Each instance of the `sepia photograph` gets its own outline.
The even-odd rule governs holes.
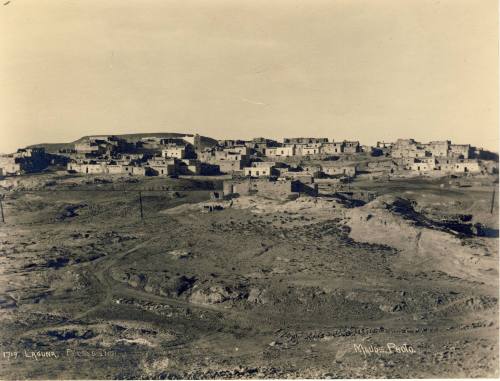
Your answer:
[[[0,7],[0,380],[71,380],[372,379],[499,378],[499,3],[491,0],[3,0]]]

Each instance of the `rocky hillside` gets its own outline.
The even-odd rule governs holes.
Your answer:
[[[177,138],[188,135],[192,135],[193,134],[174,133],[162,132],[157,133],[144,133],[122,134],[118,134],[114,135],[124,139],[130,142],[134,142],[138,141],[143,138],[149,137],[172,138]],[[88,139],[90,136],[84,136],[72,142],[64,143],[42,143],[29,146],[27,148],[38,147],[43,147],[47,152],[54,153],[58,152],[61,149],[70,149],[74,147],[74,144],[82,142]],[[218,142],[214,139],[209,137],[201,136],[202,147],[207,147],[215,145]],[[108,136],[106,135],[91,135],[94,136]]]

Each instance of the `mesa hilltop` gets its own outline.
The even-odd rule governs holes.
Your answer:
[[[19,149],[15,154],[0,156],[0,176],[10,176],[41,172],[65,166],[68,173],[103,175],[158,176],[210,176],[226,174],[238,179],[260,179],[251,184],[247,181],[238,181],[238,192],[258,191],[260,187],[265,192],[275,191],[288,193],[307,192],[314,194],[320,189],[338,190],[350,179],[357,177],[361,179],[391,178],[397,179],[421,176],[434,178],[451,175],[468,176],[495,174],[498,168],[495,154],[464,144],[453,144],[448,140],[421,143],[411,139],[398,139],[395,143],[379,142],[374,147],[362,145],[357,141],[331,141],[327,138],[285,138],[280,142],[265,138],[256,138],[250,141],[238,140],[215,140],[197,135],[165,134],[144,134],[96,136],[84,137],[72,144],[48,144]]]

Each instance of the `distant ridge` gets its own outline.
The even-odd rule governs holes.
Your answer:
[[[143,138],[151,137],[170,138],[178,138],[184,136],[194,136],[194,134],[175,133],[163,132],[156,133],[142,133],[120,134],[97,134],[84,136],[72,142],[64,143],[41,143],[28,146],[26,148],[45,148],[46,151],[50,153],[57,153],[61,149],[69,149],[74,148],[74,144],[82,142],[86,140],[91,136],[96,137],[103,137],[113,135],[124,139],[130,142],[136,142]],[[202,147],[210,147],[217,144],[217,140],[209,137],[201,136],[201,143]]]

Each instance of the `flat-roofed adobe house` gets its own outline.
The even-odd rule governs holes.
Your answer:
[[[320,147],[308,146],[304,146],[302,149],[302,154],[303,156],[307,156],[316,155],[320,153]]]
[[[299,137],[295,138],[283,138],[283,143],[288,144],[311,144],[318,143],[322,144],[324,143],[328,143],[328,138],[324,138],[306,137]]]
[[[359,141],[344,141],[343,144],[343,153],[348,153],[352,154],[357,153],[361,151],[361,147]]]
[[[183,159],[186,157],[186,147],[184,146],[172,146],[162,150],[162,157],[168,158],[172,158]]]
[[[327,175],[331,176],[340,175],[352,177],[356,175],[356,166],[354,165],[322,165],[321,168],[322,172]]]
[[[321,147],[320,152],[323,154],[331,155],[344,153],[343,152],[343,148],[344,148],[343,142],[337,142],[331,141],[333,142],[324,143]]]
[[[291,157],[296,155],[296,150],[295,146],[283,146],[279,147],[275,147],[265,148],[264,151],[265,156],[270,157]]]

